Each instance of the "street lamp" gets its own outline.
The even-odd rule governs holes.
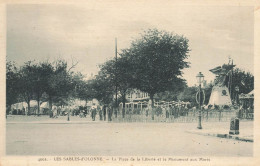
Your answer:
[[[239,86],[236,86],[235,88],[236,94],[236,98],[235,101],[236,99],[236,104],[239,105]]]
[[[68,112],[67,121],[70,121],[70,108],[68,108]]]
[[[197,81],[199,84],[199,93],[198,91],[199,96],[198,103],[199,101],[198,105],[199,103],[199,108],[198,123],[198,127],[196,128],[201,129],[202,129],[201,120],[201,84],[204,80],[204,76],[200,71],[196,77]]]
[[[239,86],[236,86],[235,89],[236,94],[235,99],[236,105],[238,106],[238,110],[237,117],[240,118],[241,117],[241,113],[239,99]]]

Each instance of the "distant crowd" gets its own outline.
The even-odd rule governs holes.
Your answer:
[[[109,120],[107,121],[112,121],[113,118],[117,118],[119,116],[123,117],[127,116],[136,115],[140,115],[143,117],[151,117],[153,120],[155,116],[168,119],[171,118],[177,118],[181,116],[195,115],[198,109],[197,107],[193,107],[189,104],[166,104],[158,105],[152,108],[150,104],[141,108],[135,107],[135,106],[123,108],[115,108],[112,104],[106,105],[100,105],[93,102],[92,106],[81,106],[75,107],[63,106],[65,107],[57,106],[53,106],[51,112],[47,109],[43,110],[41,114],[49,115],[51,119],[52,118],[57,118],[60,116],[77,116],[81,118],[85,118],[90,116],[93,121],[97,120],[104,121]],[[20,115],[37,115],[37,108],[32,108],[30,112],[23,107],[22,109],[12,109],[9,114]],[[250,118],[252,113],[254,112],[252,107],[244,108],[243,109],[244,105],[239,108],[239,117]],[[202,105],[202,111],[220,111],[226,109],[231,109],[227,106],[223,107],[208,105],[210,106]]]

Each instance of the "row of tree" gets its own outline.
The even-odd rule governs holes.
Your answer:
[[[123,108],[125,108],[126,96],[131,90],[136,89],[149,94],[153,106],[154,98],[165,100],[176,100],[189,101],[195,104],[195,95],[198,87],[188,87],[185,80],[182,77],[182,70],[189,67],[187,60],[189,51],[188,39],[182,36],[164,31],[160,31],[156,29],[151,29],[145,32],[138,38],[131,43],[130,47],[122,50],[118,58],[110,59],[100,66],[100,70],[93,80],[85,80],[82,74],[71,71],[77,64],[73,64],[69,67],[67,62],[63,60],[59,60],[52,62],[47,62],[34,63],[30,61],[19,68],[12,62],[7,62],[6,84],[7,86],[6,97],[8,107],[19,101],[26,101],[30,106],[30,100],[35,99],[38,103],[38,113],[41,101],[49,101],[51,110],[52,104],[61,105],[66,105],[73,98],[78,98],[82,100],[87,100],[95,98],[104,104],[114,103],[117,108],[119,102],[123,102]],[[240,92],[247,93],[253,89],[254,78],[252,74],[236,68],[233,73],[233,83],[231,88],[234,92],[235,86],[242,87]],[[212,84],[205,88],[206,94],[206,104],[211,92]],[[115,94],[117,90],[119,100],[115,103]]]
[[[38,113],[39,113],[41,101],[49,101],[50,111],[53,103],[60,105],[65,105],[71,98],[76,97],[78,93],[76,91],[78,86],[84,84],[83,77],[80,73],[74,73],[71,69],[75,67],[76,64],[72,64],[72,66],[68,68],[68,63],[63,60],[56,60],[58,61],[50,62],[46,61],[37,63],[30,61],[26,62],[26,63],[17,69],[15,62],[7,62],[6,67],[6,102],[7,110],[9,110],[12,104],[19,102],[25,101],[28,105],[28,111],[30,111],[30,100],[36,100],[38,104]]]
[[[188,87],[185,81],[182,77],[182,69],[189,67],[189,63],[185,61],[187,59],[189,51],[188,39],[182,36],[164,31],[160,31],[156,29],[152,29],[144,32],[140,37],[132,42],[129,48],[123,49],[120,54],[120,57],[109,60],[100,66],[100,71],[96,78],[92,83],[95,84],[100,95],[96,97],[101,101],[108,103],[112,101],[116,90],[118,90],[120,98],[120,102],[123,102],[123,108],[125,107],[126,95],[134,89],[136,89],[149,94],[151,101],[155,98],[167,101],[173,100],[190,101],[194,106],[196,102],[195,95],[198,90],[197,86]],[[237,85],[240,89],[239,93],[247,93],[254,89],[254,77],[250,72],[246,72],[236,67],[232,72],[232,76],[229,81],[233,83],[229,86],[234,97],[235,88]],[[204,87],[205,95],[205,104],[207,104],[209,100],[212,88],[214,83],[210,83]],[[226,86],[228,86],[228,82],[226,82]]]
[[[106,62],[100,66],[100,70],[96,78],[88,84],[100,92],[95,97],[100,101],[106,103],[111,103],[117,90],[119,94],[119,100],[123,102],[123,115],[124,115],[126,96],[133,89],[137,89],[143,92],[148,93],[152,102],[152,108],[154,105],[153,100],[156,94],[158,94],[167,91],[171,93],[175,93],[179,92],[186,87],[186,83],[182,76],[182,69],[189,67],[189,63],[185,61],[187,59],[189,51],[188,39],[182,36],[164,31],[160,31],[156,29],[151,29],[146,31],[137,39],[132,42],[129,48],[123,49],[119,55],[119,58],[114,58]]]

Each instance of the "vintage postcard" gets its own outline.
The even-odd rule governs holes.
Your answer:
[[[178,2],[165,0],[159,1],[152,0],[130,1],[107,0],[105,1],[45,1],[8,1],[0,3],[1,66],[1,134],[0,165],[111,165],[260,165],[259,156],[259,77],[259,39],[260,1],[203,1],[199,2],[191,1]]]

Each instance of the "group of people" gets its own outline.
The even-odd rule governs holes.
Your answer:
[[[99,120],[104,120],[105,122],[107,118],[109,120],[107,121],[112,121],[112,116],[114,108],[113,109],[112,105],[105,105],[101,106],[96,104],[97,103],[93,103],[91,107],[84,107],[84,109],[75,108],[73,109],[69,107],[61,107],[53,106],[51,112],[50,117],[53,118],[58,118],[58,116],[68,116],[72,115],[73,116],[78,116],[81,118],[87,117],[87,115],[90,115],[91,118],[94,122],[96,119],[97,114],[99,116]]]
[[[160,105],[153,108],[149,105],[145,108],[142,109],[138,108],[134,108],[126,109],[126,114],[142,114],[146,116],[150,116],[154,117],[155,115],[167,118],[174,117],[183,116],[187,115],[190,109],[191,108],[186,105],[171,105],[173,104],[167,105],[168,104],[164,105]]]
[[[104,105],[102,106],[96,105],[94,102],[90,109],[92,121],[95,121],[96,120],[96,116],[98,113],[99,117],[99,120],[103,121],[102,120],[106,121],[106,117],[108,117],[108,121],[112,121],[113,108],[112,105]]]
[[[167,118],[173,117],[176,118],[180,116],[184,116],[188,114],[189,110],[190,109],[186,106],[188,105],[163,105],[156,107],[153,108],[149,105],[141,110],[140,108],[124,109],[126,110],[120,109],[116,109],[111,106],[113,105],[106,105],[100,106],[93,103],[93,104],[90,109],[90,114],[93,121],[95,121],[97,115],[99,116],[99,120],[106,120],[106,116],[108,119],[108,121],[112,121],[112,116],[114,113],[114,117],[117,117],[117,114],[122,114],[123,116],[127,114],[133,114],[140,115],[142,114],[147,117],[150,116],[154,119],[154,116],[161,116]]]
[[[67,115],[71,112],[71,108],[67,107],[53,106],[51,111],[49,115],[51,118],[58,118],[58,116],[63,116]]]

